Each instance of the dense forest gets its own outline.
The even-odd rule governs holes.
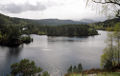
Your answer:
[[[38,23],[35,23],[35,21],[28,20],[26,19],[14,18],[0,14],[0,44],[3,45],[12,46],[19,45],[24,43],[28,43],[32,41],[32,38],[30,38],[30,34],[46,35],[51,36],[86,36],[97,35],[98,33],[94,28],[89,26],[90,25],[84,24],[74,24],[58,25],[60,26],[56,25],[51,26],[47,25],[42,25]],[[21,36],[25,34],[27,36]]]
[[[34,34],[45,35],[43,34],[50,36],[84,36],[97,35],[98,34],[96,30],[95,29],[90,27],[87,25],[82,25],[84,24],[80,25],[76,25],[70,24],[72,25],[68,25],[54,26],[37,26],[31,25],[27,26],[26,31],[23,32],[27,34],[28,33]]]
[[[28,43],[32,41],[32,37],[31,39],[30,36],[24,36],[24,37],[20,35],[24,34],[22,32],[23,28],[26,23],[24,21],[20,20],[21,21],[17,20],[16,20],[10,17],[0,14],[0,45],[15,46],[17,46],[23,43]]]

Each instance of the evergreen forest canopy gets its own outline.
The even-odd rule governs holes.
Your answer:
[[[0,44],[3,45],[12,46],[19,45],[24,43],[28,43],[32,41],[32,37],[31,39],[29,35],[32,34],[46,35],[51,36],[87,36],[96,35],[98,34],[96,30],[92,27],[91,27],[86,24],[70,24],[57,26],[57,25],[52,26],[46,25],[42,25],[39,23],[35,23],[35,21],[30,20],[26,19],[14,18],[0,14]],[[28,36],[23,36],[21,35],[25,34]]]

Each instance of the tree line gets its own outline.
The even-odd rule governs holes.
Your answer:
[[[28,29],[23,32],[28,33],[34,34],[32,33],[36,34],[40,34],[40,35],[44,34],[50,36],[86,36],[97,35],[98,33],[95,28],[92,28],[87,25],[83,24],[81,24],[77,25],[79,24],[72,25],[74,24],[70,24],[68,25],[54,26],[40,26],[28,25],[28,27],[25,27]]]

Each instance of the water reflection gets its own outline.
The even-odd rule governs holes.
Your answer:
[[[19,57],[20,53],[22,50],[23,46],[19,46],[21,47],[10,48],[6,47],[5,49],[5,47],[0,49],[0,52],[4,54],[0,57],[0,76],[7,76],[5,75],[9,74],[10,70],[10,65],[14,63],[15,62],[19,61]],[[2,50],[3,49],[5,50]]]
[[[23,45],[22,45],[18,47],[13,47],[9,48],[8,53],[7,51],[7,56],[10,57],[15,56],[13,57],[18,57],[23,48]]]
[[[87,40],[85,39],[89,38],[89,36],[86,36],[82,37],[48,37],[49,42],[57,42],[55,41],[60,42],[69,42],[80,41]],[[93,35],[92,37],[94,37]]]

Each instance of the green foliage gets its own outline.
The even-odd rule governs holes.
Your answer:
[[[100,22],[92,24],[90,25],[92,26],[99,30],[105,30],[110,31],[114,31],[114,27],[116,26],[116,23],[120,22],[120,18],[113,18],[115,19],[110,19],[103,22]]]
[[[45,32],[40,32],[39,30],[38,35],[45,35]]]
[[[113,66],[114,67],[116,64],[116,53],[117,53],[114,45],[113,44],[114,37],[113,34],[109,33],[111,34],[108,34],[108,38],[106,42],[107,43],[107,47],[103,50],[103,55],[101,57],[101,66],[102,66],[106,69],[111,70]]]
[[[13,18],[11,18],[7,16],[0,14],[0,45],[9,46],[19,46],[19,45],[24,43],[25,42],[30,42],[31,39],[28,37],[27,36],[25,40],[25,37],[24,39],[22,38],[21,40],[21,35],[23,34],[23,30],[22,29],[26,26],[26,22],[22,20]]]
[[[78,66],[70,66],[68,69],[68,73],[80,73],[84,70],[83,69],[81,64],[78,64]]]
[[[19,40],[21,33],[19,26],[15,25],[10,25],[8,26],[4,26],[4,28],[0,28],[1,35],[0,40],[0,44],[3,45],[17,45],[19,42],[20,44]],[[3,29],[4,29],[4,30],[3,31]]]
[[[73,69],[71,65],[68,70],[68,73],[72,73],[73,71]]]
[[[92,74],[94,75],[90,74],[83,74],[85,75],[79,74],[74,74],[74,73],[66,76],[120,76],[120,73],[118,72],[104,72],[105,73]]]
[[[99,33],[95,30],[97,29],[91,28],[89,28],[88,31],[89,31],[89,35],[94,35]]]
[[[49,36],[85,36],[94,35],[98,34],[96,30],[95,29],[88,26],[89,25],[84,25],[80,24],[82,25],[68,25],[54,26],[38,26],[28,25],[28,30],[26,30],[30,32],[28,33],[37,34],[45,34]]]
[[[114,28],[115,34],[119,35],[120,31],[120,22],[116,23],[116,24]]]
[[[34,40],[29,36],[25,36],[20,38],[23,43],[29,43]]]
[[[44,72],[43,72],[41,76],[50,76],[48,72],[46,71]]]
[[[12,69],[11,74],[15,76],[19,75],[26,76],[32,76],[36,74],[37,73],[41,72],[43,70],[41,68],[36,66],[34,62],[35,61],[29,61],[28,59],[24,59],[22,60],[18,63],[15,63],[11,65],[11,71]]]
[[[73,72],[76,73],[77,73],[78,69],[75,65],[73,68]]]
[[[82,64],[79,64],[78,67],[78,72],[82,72],[83,69]]]
[[[114,32],[109,34],[108,35],[107,42],[107,46],[104,50],[104,52],[102,56],[101,57],[101,64],[104,68],[109,70],[116,66],[120,64],[120,23],[117,23],[114,28]]]
[[[112,70],[113,66],[112,61],[108,60],[107,60],[104,66],[104,69],[111,70]]]

